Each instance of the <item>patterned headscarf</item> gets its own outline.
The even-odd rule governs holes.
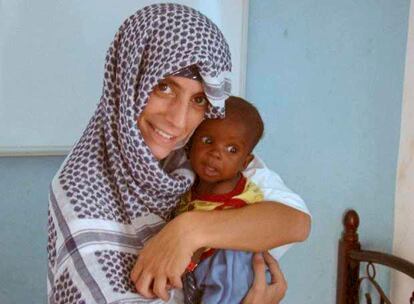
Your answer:
[[[167,219],[175,205],[177,197],[187,190],[192,181],[185,176],[173,173],[169,174],[163,170],[144,142],[136,123],[138,117],[143,110],[153,87],[164,77],[189,66],[197,67],[202,78],[205,92],[211,104],[206,114],[207,118],[222,116],[224,109],[223,103],[229,92],[229,82],[226,77],[231,68],[231,62],[228,46],[219,29],[208,19],[195,10],[186,6],[171,4],[161,4],[146,7],[127,19],[118,31],[106,57],[103,94],[97,110],[82,137],[72,152],[59,177],[62,187],[72,199],[70,201],[77,216],[83,218],[100,218],[128,223],[132,219],[151,212]]]
[[[143,244],[168,221],[181,195],[191,186],[193,176],[183,161],[182,149],[175,151],[162,163],[155,158],[146,144],[137,125],[137,119],[145,107],[152,89],[164,78],[188,67],[196,68],[202,80],[204,90],[210,102],[206,117],[221,117],[224,113],[224,101],[230,92],[230,83],[227,77],[231,69],[229,48],[221,32],[208,18],[191,8],[176,4],[158,4],[148,6],[138,11],[124,22],[117,33],[107,53],[102,96],[96,111],[79,140],[52,181],[50,195],[48,221],[48,303],[128,303],[144,301],[135,291],[129,279],[131,269]]]

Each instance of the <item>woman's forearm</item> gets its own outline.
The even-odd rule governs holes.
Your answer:
[[[242,208],[218,211],[193,211],[182,214],[180,220],[182,224],[187,226],[188,231],[191,235],[192,241],[197,248],[206,247],[252,251],[256,252],[268,250],[272,248],[291,243],[305,240],[308,236],[310,229],[310,217],[306,214],[283,204],[272,202],[262,202]]]

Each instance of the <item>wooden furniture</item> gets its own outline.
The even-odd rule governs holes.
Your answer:
[[[364,303],[359,296],[360,287],[362,282],[367,281],[372,285],[373,289],[378,292],[380,299],[380,304],[392,304],[380,286],[375,280],[376,272],[375,264],[380,264],[403,273],[413,278],[413,291],[410,299],[407,299],[407,304],[414,304],[414,264],[396,256],[380,252],[363,250],[358,240],[358,235],[357,231],[359,224],[359,217],[356,211],[350,210],[346,212],[343,223],[344,227],[343,234],[339,242],[338,255],[337,284],[337,304],[351,304]],[[372,304],[372,294],[366,293],[363,298],[365,298],[365,303]],[[360,270],[361,263],[366,263],[366,275],[361,276]]]

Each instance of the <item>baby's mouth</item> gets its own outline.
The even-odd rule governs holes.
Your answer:
[[[204,164],[203,169],[205,175],[210,177],[214,177],[218,175],[219,173],[219,171],[214,167],[208,164]]]

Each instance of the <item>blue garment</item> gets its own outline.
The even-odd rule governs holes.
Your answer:
[[[203,291],[201,303],[206,304],[239,304],[247,294],[253,282],[254,276],[252,261],[253,253],[249,252],[233,250],[217,250],[214,255],[202,261],[194,271],[197,287]],[[265,271],[268,284],[271,278],[269,271]]]

